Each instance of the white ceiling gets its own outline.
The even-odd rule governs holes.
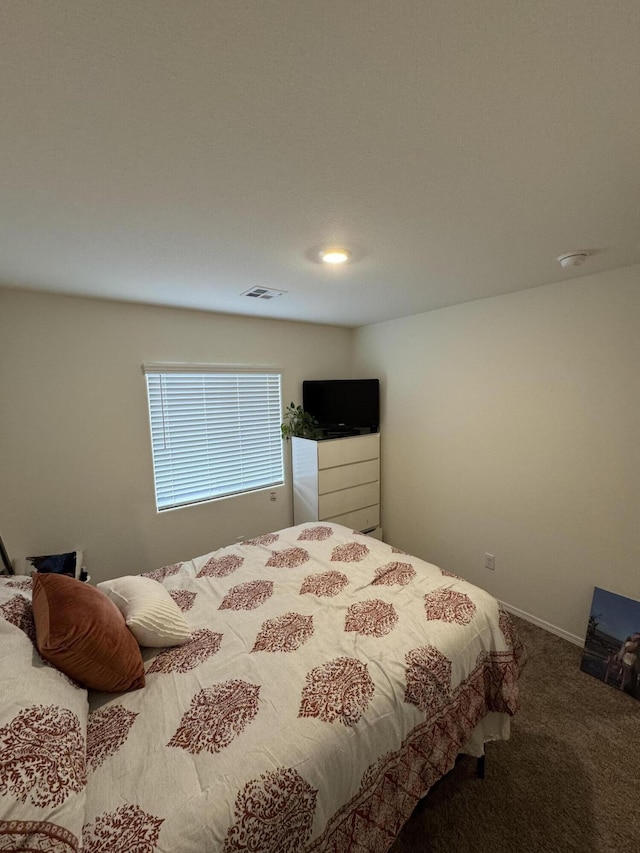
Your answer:
[[[640,262],[640,2],[633,0],[273,0],[2,0],[0,7],[0,284],[173,306],[356,326]],[[330,243],[350,247],[354,260],[344,268],[325,268],[313,254]],[[555,256],[576,249],[594,250],[584,267],[562,271]],[[256,285],[288,291],[270,302],[238,295]]]

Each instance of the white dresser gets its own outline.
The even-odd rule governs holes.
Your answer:
[[[317,441],[303,438],[292,438],[292,457],[294,524],[312,521],[332,521],[381,538],[380,521],[380,433]]]

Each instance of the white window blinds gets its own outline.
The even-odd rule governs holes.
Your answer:
[[[151,429],[152,450],[157,508],[161,510],[249,491],[283,483],[283,445],[280,426],[282,421],[281,376],[279,372],[256,369],[226,369],[213,366],[166,366],[144,365],[147,382]]]

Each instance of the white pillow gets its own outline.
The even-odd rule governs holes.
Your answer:
[[[191,631],[179,608],[165,588],[153,579],[139,576],[126,576],[97,584],[98,588],[114,602],[124,617],[126,623],[141,647],[165,647],[182,645],[190,639]]]

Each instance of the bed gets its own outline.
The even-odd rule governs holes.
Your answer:
[[[167,648],[143,648],[145,687],[118,694],[83,689],[40,657],[34,643],[30,578],[0,581],[0,636],[3,651],[0,708],[0,850],[108,853],[275,851],[387,851],[419,800],[452,766],[460,751],[481,756],[487,741],[507,738],[518,701],[518,677],[525,655],[509,616],[488,593],[450,573],[381,542],[333,523],[308,523],[272,533],[143,575],[166,588],[192,632],[186,644]]]

